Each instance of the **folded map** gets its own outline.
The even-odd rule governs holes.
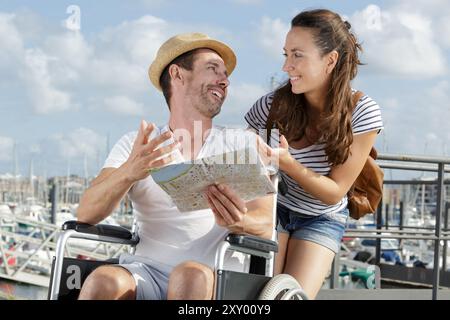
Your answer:
[[[276,191],[268,175],[268,170],[261,161],[255,149],[251,148],[245,148],[233,152],[225,153],[192,161],[169,165],[153,171],[151,174],[153,179],[163,190],[169,194],[175,204],[181,212],[205,209],[209,208],[208,203],[204,196],[205,189],[208,185],[223,183],[230,187],[245,201],[249,201],[253,199],[275,193]]]

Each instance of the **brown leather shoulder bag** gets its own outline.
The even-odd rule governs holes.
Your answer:
[[[367,160],[361,172],[350,189],[347,195],[348,199],[348,207],[350,216],[354,219],[359,219],[369,213],[375,213],[382,197],[384,172],[376,163],[377,153],[376,149],[372,147]],[[354,94],[353,99],[356,108],[356,104],[363,95],[363,93],[358,91]]]

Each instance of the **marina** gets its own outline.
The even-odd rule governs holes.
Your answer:
[[[46,185],[36,177],[29,179],[4,175],[0,180],[0,187],[2,198],[0,205],[0,299],[46,299],[52,262],[60,229],[64,221],[76,220],[76,209],[81,195],[87,183],[80,183],[81,178],[74,177],[67,179],[50,179]],[[97,243],[79,239],[71,239],[68,244],[67,251],[67,256],[76,258],[104,260],[115,257],[126,250],[125,246],[113,244]],[[131,229],[132,217],[128,201],[126,198],[114,213],[102,222],[103,224],[120,225]]]
[[[435,170],[438,174],[437,179],[385,180],[383,200],[375,215],[369,214],[359,220],[349,220],[340,254],[335,261],[321,292],[323,297],[344,292],[350,293],[356,290],[368,291],[367,299],[378,290],[426,290],[420,292],[431,292],[431,298],[436,298],[438,293],[446,294],[450,284],[449,257],[447,247],[449,237],[448,220],[449,202],[447,197],[450,181],[444,180],[444,173],[448,170],[444,164],[450,163],[450,159],[424,159],[430,161],[443,162],[435,166],[417,164],[417,160],[423,159],[400,157],[401,161],[391,155],[380,155],[379,163],[386,170],[412,170]],[[88,182],[77,177],[49,179],[46,184],[37,178],[25,180],[4,175],[0,183],[2,194],[0,209],[0,299],[46,299],[52,262],[60,227],[66,221],[76,219],[76,209],[81,195]],[[127,250],[127,245],[95,242],[70,238],[65,256],[86,259],[103,260],[116,257]],[[114,213],[101,223],[120,225],[130,229],[133,221],[132,207],[126,198]],[[416,160],[415,167],[411,161]]]
[[[354,164],[363,162],[357,150],[369,140],[368,132],[378,132],[371,142],[379,152],[377,162],[384,171],[382,200],[376,211],[358,220],[348,219],[342,242],[332,245],[338,252],[316,299],[335,300],[450,300],[449,229],[450,193],[450,129],[448,125],[450,90],[450,41],[444,35],[449,32],[450,1],[409,1],[403,0],[360,2],[338,1],[288,1],[234,0],[215,3],[212,11],[210,1],[137,1],[130,5],[120,1],[99,2],[80,0],[75,3],[24,1],[3,1],[0,6],[1,59],[0,98],[0,300],[42,300],[60,297],[59,290],[72,275],[59,263],[67,258],[66,268],[79,264],[99,266],[101,260],[112,260],[130,249],[130,245],[120,243],[128,233],[116,226],[135,231],[135,216],[142,217],[146,233],[140,238],[164,245],[157,258],[181,257],[170,252],[181,243],[197,244],[191,236],[204,234],[174,213],[175,221],[167,216],[145,218],[145,208],[165,213],[169,203],[142,182],[142,192],[133,192],[144,216],[136,214],[127,196],[100,227],[64,223],[89,216],[89,212],[78,208],[81,197],[101,168],[135,162],[128,151],[135,150],[132,133],[148,124],[167,125],[167,130],[192,129],[189,120],[194,121],[193,138],[204,138],[190,146],[203,152],[212,140],[194,130],[197,116],[201,123],[239,128],[280,129],[289,142],[291,153],[303,166],[332,179],[316,179],[308,169],[297,175],[289,174],[289,193],[291,209],[308,214],[335,213],[329,204],[341,200],[355,166],[334,167],[355,151]],[[211,74],[205,78],[185,77],[178,83],[187,90],[171,90],[169,66],[185,59],[190,68],[180,63],[182,74],[200,75],[196,56],[217,55],[219,65],[200,69]],[[179,50],[167,50],[165,39],[178,39],[199,50],[182,56]],[[286,271],[301,279],[314,268],[295,271],[297,254],[285,263]],[[223,52],[215,46],[196,47],[193,40],[205,36],[229,48]],[[89,272],[80,267],[83,277],[74,274],[76,291]],[[123,172],[125,177],[133,178],[135,166],[130,164]],[[291,173],[291,161],[281,161],[285,173]],[[177,189],[190,192],[191,183],[180,183]],[[95,194],[106,200],[112,187]],[[304,248],[291,241],[290,253]],[[186,152],[186,136],[176,136]],[[80,240],[82,234],[107,236]],[[301,23],[306,15],[318,23]],[[104,242],[108,236],[120,240],[116,243]],[[218,138],[210,146],[215,148],[223,144]],[[199,202],[187,200],[185,204],[195,207]],[[214,100],[214,116],[207,101]],[[146,152],[136,152],[138,158],[149,156]],[[319,254],[307,263],[319,263]],[[244,291],[243,282],[236,281],[238,289]],[[241,185],[244,195],[252,188]],[[202,99],[195,98],[194,93],[202,93]],[[212,115],[205,118],[205,109]],[[350,88],[353,96],[350,108]]]

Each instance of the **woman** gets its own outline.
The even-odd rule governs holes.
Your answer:
[[[258,130],[265,129],[270,112],[270,120],[280,132],[280,137],[272,131],[271,137],[272,146],[279,142],[278,148],[265,147],[270,156],[277,156],[282,177],[288,188],[287,194],[278,196],[277,214],[279,222],[277,227],[279,247],[275,265],[275,274],[287,273],[295,277],[309,297],[314,300],[330,269],[334,257],[339,249],[348,216],[346,194],[361,171],[378,132],[383,128],[379,106],[365,94],[356,102],[350,81],[357,75],[358,53],[361,49],[350,29],[350,24],[342,20],[339,15],[328,10],[313,10],[299,13],[291,22],[291,28],[286,37],[284,49],[285,60],[283,68],[290,80],[275,91],[259,99],[244,118],[251,127]]]

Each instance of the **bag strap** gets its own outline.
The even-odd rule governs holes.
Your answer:
[[[274,119],[274,113],[272,106],[271,107],[269,111],[268,118],[267,118],[265,127],[266,131],[266,142],[270,147],[271,131],[272,127],[273,129]]]
[[[353,95],[352,97],[353,107],[355,109],[358,102],[364,95],[364,93],[360,91],[356,91]]]
[[[360,91],[356,91],[353,95],[352,99],[353,103],[353,108],[355,109],[358,102],[364,95],[364,93]],[[375,148],[373,146],[370,151],[369,156],[375,160],[377,159],[377,152]]]

